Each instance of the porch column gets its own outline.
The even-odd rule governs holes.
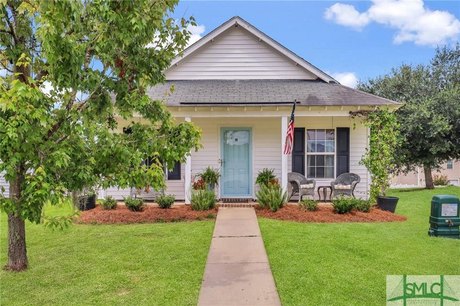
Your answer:
[[[288,176],[288,155],[284,154],[284,147],[287,130],[288,118],[287,116],[283,116],[282,118],[281,116],[281,151],[280,149],[281,157],[281,186],[285,192],[286,190],[287,192]]]
[[[191,189],[190,191],[191,185],[191,181],[192,173],[191,168],[192,170],[192,164],[191,155],[190,155],[186,157],[185,168],[184,188],[185,204],[191,204],[191,198],[190,200],[191,194]],[[185,117],[185,121],[187,122],[191,122],[191,117]]]

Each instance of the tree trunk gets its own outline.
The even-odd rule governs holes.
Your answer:
[[[4,269],[8,270],[17,271],[22,271],[27,269],[28,263],[26,245],[25,225],[25,221],[21,218],[19,214],[21,202],[21,188],[24,178],[25,171],[23,167],[19,167],[16,177],[13,181],[10,181],[10,197],[16,207],[16,212],[10,213],[8,215],[8,262]]]
[[[428,189],[434,189],[434,185],[432,175],[432,171],[430,166],[424,166],[424,171],[426,187]]]
[[[8,261],[4,268],[13,271],[25,271],[28,267],[28,262],[26,246],[25,222],[21,217],[22,196],[21,192],[26,172],[24,164],[20,163],[16,170],[16,175],[14,179],[9,182],[9,196],[13,203],[15,210],[8,213]],[[20,34],[27,32],[22,31],[20,32],[16,30],[21,27],[28,28],[27,20],[25,24],[23,19],[17,17],[16,12],[18,3],[8,4],[13,12],[13,25],[9,28],[14,38],[14,44],[10,44],[13,50],[27,50],[26,42],[27,34]],[[28,85],[28,78],[31,77],[31,69],[30,65],[24,65],[18,66],[14,60],[14,79],[19,81]]]
[[[27,252],[26,247],[25,224],[24,220],[18,217],[13,214],[8,214],[8,262],[5,268],[6,270],[17,271],[22,271],[27,269],[28,265]]]

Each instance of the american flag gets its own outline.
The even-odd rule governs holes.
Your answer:
[[[294,116],[296,104],[294,101],[289,123],[285,139],[284,154],[288,155],[292,153],[293,144],[294,132]]]

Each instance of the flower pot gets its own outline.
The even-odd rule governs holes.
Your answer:
[[[394,213],[396,209],[397,203],[399,199],[398,197],[390,197],[392,196],[384,197],[380,196],[378,197],[377,198],[377,204],[380,209],[385,211],[389,211],[393,213]]]
[[[79,203],[79,209],[82,211],[93,209],[95,208],[96,204],[96,195],[87,195],[79,197],[78,201]]]

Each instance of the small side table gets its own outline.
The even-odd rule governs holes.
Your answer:
[[[326,201],[331,201],[332,193],[332,187],[330,186],[319,186],[317,191],[319,199],[319,201]],[[329,200],[327,199],[328,191],[329,189],[330,193]],[[321,190],[323,195],[323,200],[321,198],[321,193],[320,195]]]

